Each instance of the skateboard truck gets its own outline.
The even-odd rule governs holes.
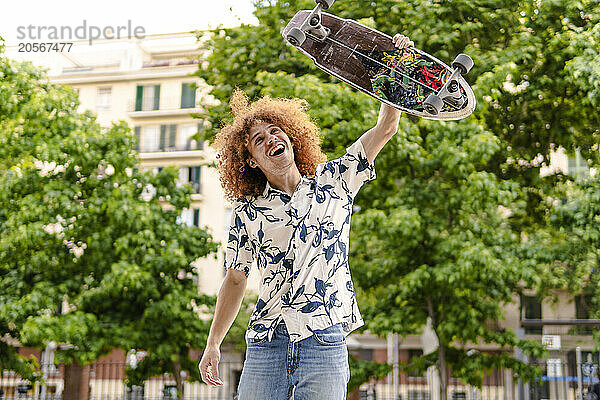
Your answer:
[[[321,10],[326,9],[334,2],[330,0],[329,2],[324,0],[322,1],[318,1],[316,6],[307,17],[300,27],[295,27],[290,30],[287,35],[286,38],[290,44],[299,47],[305,42],[307,32],[315,39],[320,42],[324,41],[330,33],[330,29],[321,25]]]
[[[460,86],[458,82],[459,78],[468,73],[474,64],[472,58],[465,54],[459,54],[455,59],[452,64],[454,71],[448,80],[444,84],[437,94],[430,94],[423,103],[423,107],[426,112],[432,115],[437,115],[442,109],[445,103],[446,103],[453,107],[458,108],[463,107],[465,100],[460,91]]]

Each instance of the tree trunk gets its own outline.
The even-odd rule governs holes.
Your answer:
[[[437,367],[440,385],[440,400],[447,400],[448,374],[446,364],[446,359],[444,341],[440,337],[437,328],[437,324],[438,322],[433,305],[433,301],[431,297],[427,298],[429,316],[431,320],[431,326],[437,337],[438,341],[438,358]]]
[[[82,366],[75,360],[71,365],[65,365],[64,380],[65,387],[63,393],[63,400],[88,400],[90,389],[89,383],[90,375],[90,365]]]
[[[348,395],[348,400],[360,400],[360,390],[361,389],[357,388],[355,390]]]
[[[445,347],[440,344],[438,348],[438,372],[440,380],[440,400],[447,400],[448,373],[447,372],[445,356]]]
[[[183,398],[183,382],[181,374],[181,365],[179,361],[179,357],[178,356],[177,361],[173,362],[173,371],[174,377],[176,384],[177,396],[178,400]]]

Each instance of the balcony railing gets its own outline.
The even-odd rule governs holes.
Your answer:
[[[140,113],[140,115],[143,113],[190,113],[197,112],[201,107],[197,99],[193,107],[182,107],[181,100],[181,96],[170,96],[168,97],[160,96],[160,101],[159,108],[155,110],[153,107],[153,101],[151,102],[150,107],[146,107],[149,109],[136,110],[136,100],[129,100],[127,104],[127,112],[132,113]]]
[[[141,146],[137,149],[140,153],[161,152],[189,151],[204,150],[204,143],[197,143],[193,142],[184,145],[172,146],[166,146],[162,148],[158,146]]]

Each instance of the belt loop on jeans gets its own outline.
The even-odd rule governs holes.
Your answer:
[[[289,336],[284,320],[282,319],[278,324],[276,327],[276,331],[287,336]]]

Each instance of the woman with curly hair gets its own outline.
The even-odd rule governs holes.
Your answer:
[[[202,378],[208,384],[218,386],[223,384],[218,375],[221,342],[239,311],[251,265],[256,264],[260,278],[259,297],[246,331],[247,353],[238,390],[240,400],[345,400],[347,384],[350,376],[345,336],[363,324],[356,300],[348,262],[350,220],[354,198],[362,185],[375,178],[373,162],[377,154],[396,132],[400,114],[395,108],[382,104],[376,126],[365,133],[340,158],[328,162],[320,147],[319,130],[305,112],[307,102],[300,100],[263,98],[251,104],[241,91],[235,91],[230,102],[234,117],[233,122],[221,129],[216,139],[220,176],[226,195],[234,204],[225,257],[226,276],[217,297],[217,304],[205,351],[199,366]],[[413,46],[406,36],[397,35],[392,39],[398,48]]]

